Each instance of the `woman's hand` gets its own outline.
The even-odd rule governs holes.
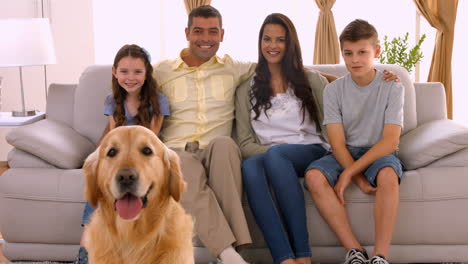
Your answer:
[[[391,81],[400,82],[400,80],[398,76],[394,73],[392,71],[384,70],[383,71],[384,75],[383,80],[387,81],[387,82]]]

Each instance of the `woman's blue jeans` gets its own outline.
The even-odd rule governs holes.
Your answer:
[[[265,153],[253,156],[243,161],[242,168],[243,182],[250,206],[257,223],[262,231],[275,263],[279,263],[285,260],[311,256],[307,229],[304,196],[298,177],[303,177],[306,168],[311,162],[324,156],[328,152],[321,145],[315,144],[304,145],[296,144],[283,144],[273,146]]]

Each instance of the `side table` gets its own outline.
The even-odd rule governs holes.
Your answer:
[[[11,128],[36,122],[37,121],[45,118],[45,112],[37,112],[36,115],[31,116],[19,117],[13,117],[11,112],[0,112],[0,127],[3,128]]]

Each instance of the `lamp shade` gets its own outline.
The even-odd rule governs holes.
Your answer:
[[[0,19],[0,32],[1,36],[0,45],[0,67],[6,67],[29,66],[37,65],[56,64],[56,58],[52,34],[50,26],[49,19],[45,18],[22,18],[20,19]]]

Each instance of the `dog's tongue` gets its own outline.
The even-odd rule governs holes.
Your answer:
[[[143,204],[140,198],[137,197],[130,194],[126,194],[124,197],[116,202],[116,209],[120,217],[126,220],[132,219],[136,217],[139,213],[142,208]]]

